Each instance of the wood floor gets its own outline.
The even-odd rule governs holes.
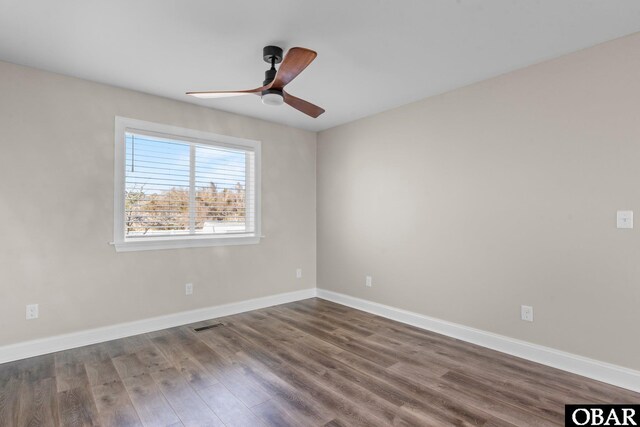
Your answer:
[[[266,309],[0,365],[0,426],[92,426],[332,426],[433,426],[456,425],[491,426],[547,426],[563,424],[564,404],[609,402],[624,403],[640,402],[640,395],[631,392],[398,323],[316,298]],[[193,328],[223,323],[196,333]]]

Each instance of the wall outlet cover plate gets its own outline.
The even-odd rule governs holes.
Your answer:
[[[627,210],[618,210],[617,213],[617,229],[633,229],[633,211]]]

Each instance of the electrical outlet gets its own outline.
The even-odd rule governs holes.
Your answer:
[[[633,227],[633,211],[617,211],[617,228],[620,229],[632,229]]]
[[[193,293],[193,284],[191,283],[187,283],[185,286],[185,295],[192,295]]]
[[[39,308],[38,304],[28,304],[30,305],[26,305],[26,318],[27,320],[36,319],[39,317]]]
[[[296,271],[296,278],[298,279],[302,278],[302,269],[300,268],[299,267]]]
[[[529,306],[522,305],[521,308],[521,319],[524,321],[533,322],[534,318],[533,307]]]
[[[367,287],[372,287],[372,277],[370,276],[366,276],[365,285]]]

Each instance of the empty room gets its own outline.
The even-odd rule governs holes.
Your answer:
[[[640,211],[640,2],[636,0],[238,0],[0,0],[0,427],[81,426],[371,427],[376,426],[640,426],[640,231],[634,228],[634,211]]]

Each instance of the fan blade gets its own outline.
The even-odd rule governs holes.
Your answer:
[[[214,91],[192,92],[188,92],[185,94],[199,98],[205,99],[216,98],[221,98],[237,96],[252,94],[260,95],[262,91],[267,89],[270,86],[264,86],[259,88],[247,90],[233,91]]]
[[[289,50],[280,65],[275,78],[271,84],[271,89],[281,90],[286,85],[289,83],[299,74],[316,58],[317,54],[316,52],[309,49],[298,47],[294,47]]]
[[[314,118],[316,118],[325,112],[325,110],[311,103],[296,97],[285,92],[283,92],[284,98],[284,102],[296,109]]]

